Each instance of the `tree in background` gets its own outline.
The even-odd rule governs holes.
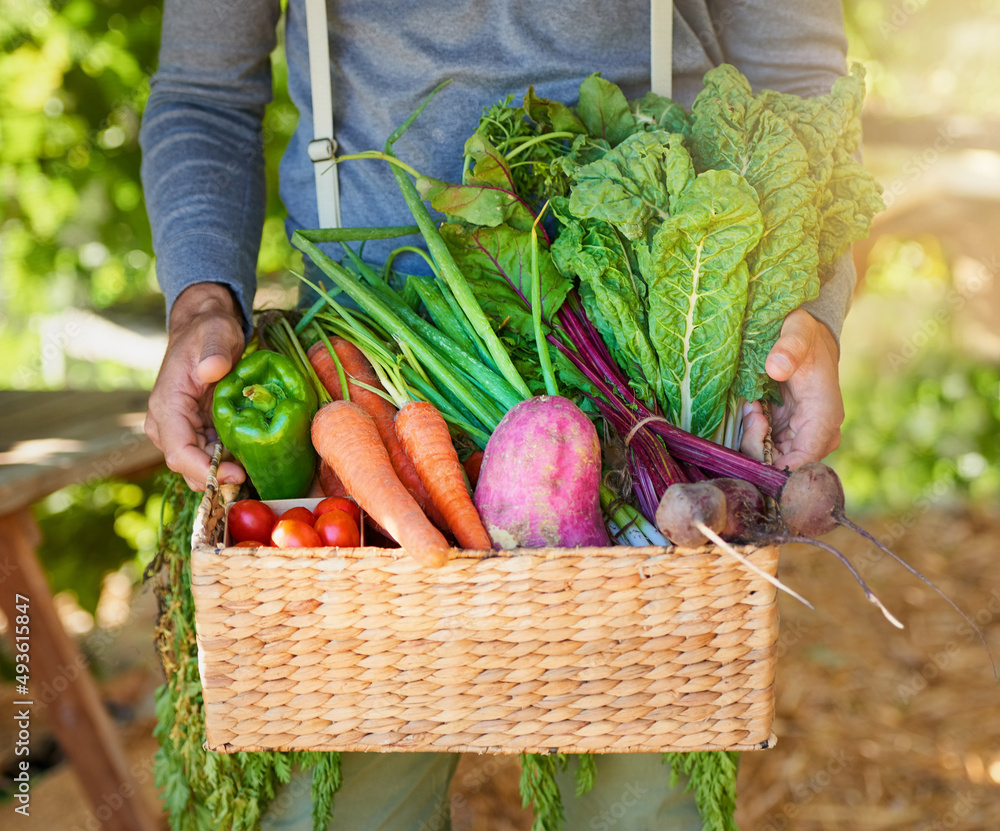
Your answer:
[[[158,51],[161,11],[159,5],[141,0],[0,0],[0,337],[0,349],[6,357],[0,366],[0,388],[36,388],[45,386],[40,367],[45,345],[31,326],[33,318],[71,307],[110,312],[122,309],[163,319],[140,180],[139,125]],[[284,91],[284,62],[278,53],[275,62],[275,101],[268,110],[266,151],[272,195],[275,191],[277,161],[298,118]],[[279,272],[292,262],[292,252],[284,237],[282,210],[275,194],[270,201],[260,262],[262,274]]]

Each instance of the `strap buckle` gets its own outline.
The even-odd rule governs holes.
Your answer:
[[[331,138],[321,138],[311,141],[308,145],[308,153],[310,160],[314,163],[333,160],[338,148],[338,144],[336,140]]]

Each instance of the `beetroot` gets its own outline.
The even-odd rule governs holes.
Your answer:
[[[719,535],[728,540],[747,539],[759,533],[767,521],[766,508],[763,494],[752,484],[742,479],[727,477],[710,479],[711,484],[725,494],[727,510],[726,522]]]
[[[704,531],[706,527],[716,533],[720,533],[726,524],[727,508],[725,495],[709,481],[692,483],[676,483],[668,487],[657,508],[655,517],[656,525],[663,534],[676,545],[686,547],[697,547],[708,542],[709,538]]]
[[[483,455],[474,501],[484,524],[496,547],[503,548],[610,546],[600,507],[601,457],[598,435],[590,419],[571,401],[565,397],[543,395],[524,400],[509,410],[490,437]]]

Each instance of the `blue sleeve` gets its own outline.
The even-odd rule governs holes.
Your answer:
[[[187,287],[198,282],[218,282],[231,288],[249,324],[256,285],[256,264],[265,214],[266,194],[262,133],[263,114],[272,94],[270,55],[275,46],[281,0],[242,0],[238,3],[220,3],[209,0],[165,0],[158,69],[153,74],[140,132],[143,189],[152,232],[158,282],[165,296],[168,315],[177,296]]]

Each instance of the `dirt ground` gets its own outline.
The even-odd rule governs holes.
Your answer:
[[[838,531],[826,538],[849,555],[874,591],[907,628],[901,631],[891,626],[865,598],[844,567],[828,554],[802,546],[787,546],[782,553],[781,578],[815,604],[815,612],[782,595],[775,721],[776,748],[742,755],[737,820],[742,831],[839,831],[877,829],[984,831],[1000,828],[1000,684],[994,679],[987,653],[972,628],[934,591],[850,532]],[[995,656],[1000,654],[1000,514],[925,506],[903,516],[865,521],[864,525],[931,578],[981,626]],[[155,667],[144,650],[146,614],[138,615],[116,659],[122,670],[103,685],[104,696],[116,713],[129,758],[149,801],[156,799],[150,772],[155,743],[152,738],[151,691],[156,682]],[[454,779],[451,797],[455,831],[527,831],[532,813],[520,807],[516,757],[466,756]],[[32,815],[16,824],[23,831],[98,827],[70,769],[54,755],[55,765],[37,776],[32,791]],[[1,759],[9,763],[8,715],[5,711],[0,734]],[[14,698],[4,690],[4,711]]]

